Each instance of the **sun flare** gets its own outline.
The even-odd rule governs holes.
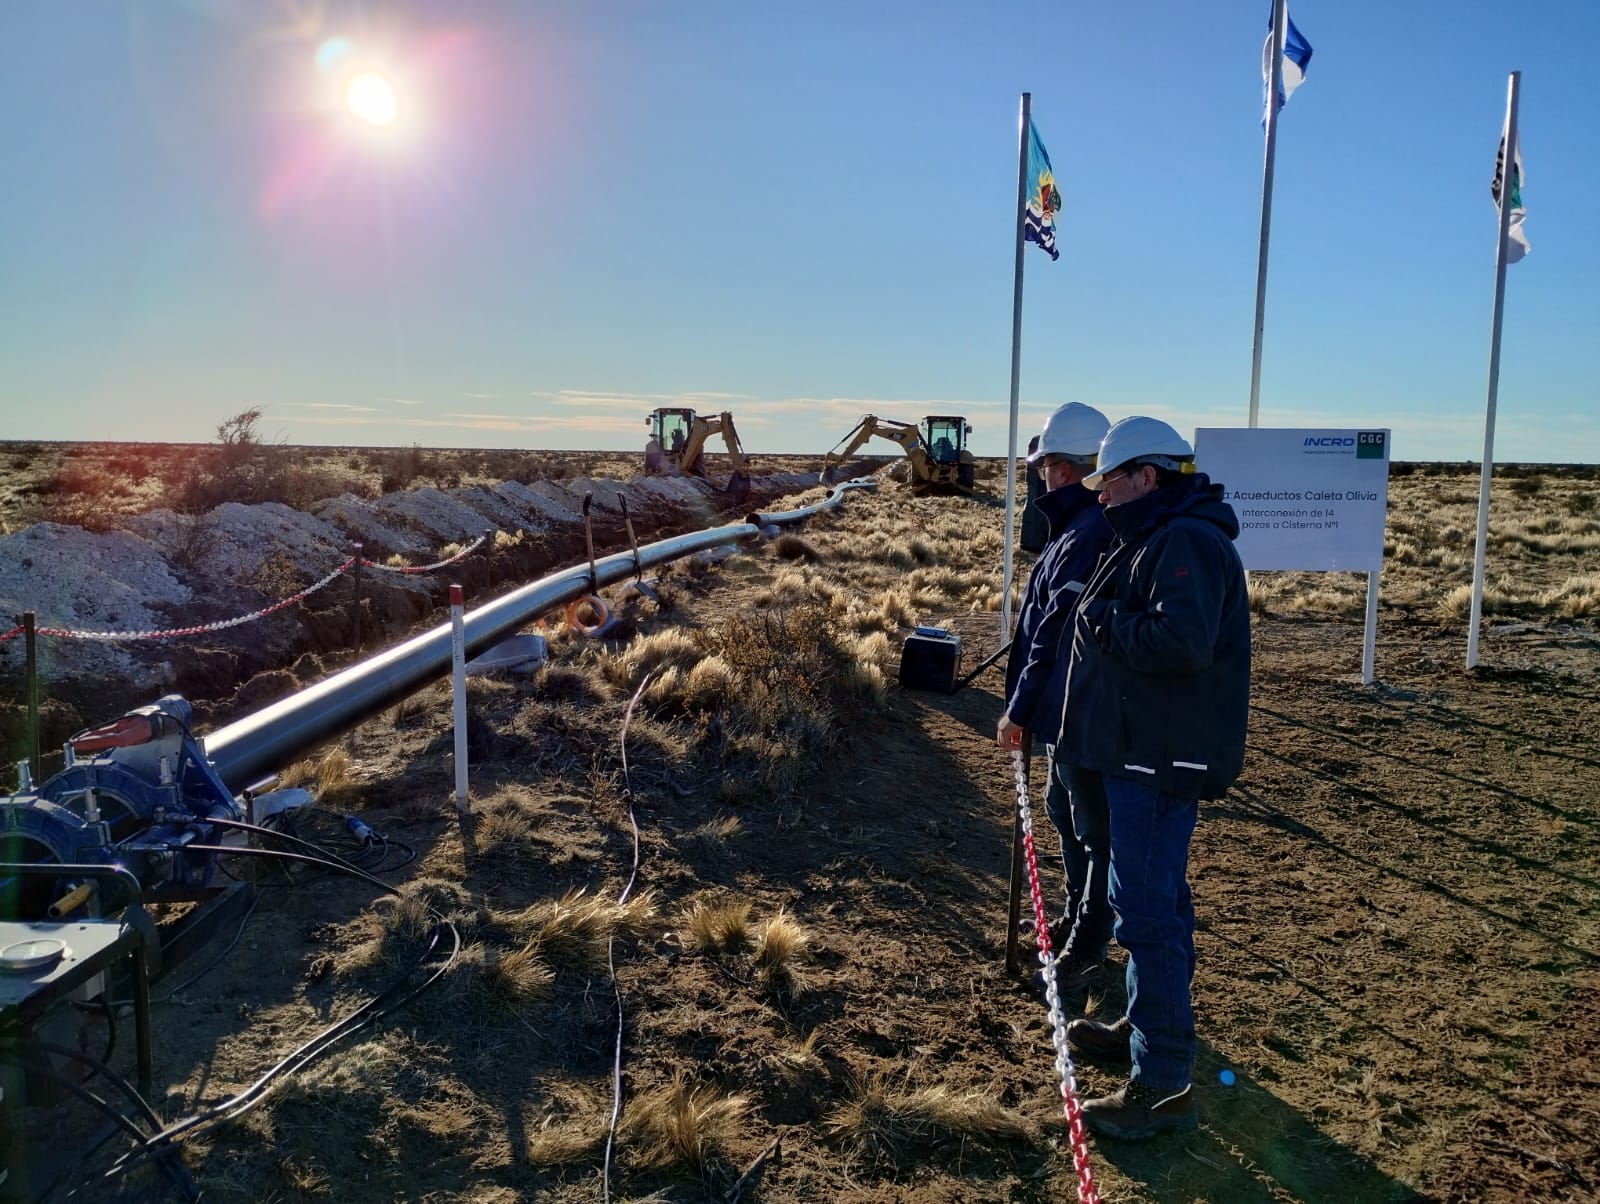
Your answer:
[[[397,106],[395,94],[388,82],[380,75],[368,73],[358,76],[350,82],[346,95],[346,105],[357,117],[373,125],[384,126],[391,124],[397,116]]]

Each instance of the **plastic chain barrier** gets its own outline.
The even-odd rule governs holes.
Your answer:
[[[478,549],[490,536],[493,532],[486,532],[453,556],[430,565],[420,566],[392,566],[365,559],[360,560],[363,566],[381,571],[403,574],[413,574],[431,572],[458,562]]]
[[[285,608],[325,587],[353,566],[356,558],[352,557],[320,580],[297,593],[261,610],[248,614],[197,626],[164,630],[136,632],[111,632],[37,627],[36,633],[44,636],[112,642],[185,637],[231,628],[259,619]]]
[[[4,633],[0,633],[0,643],[3,643],[23,633],[25,628],[21,625],[17,625],[10,630]]]
[[[1080,1204],[1101,1204],[1090,1165],[1075,1073],[1066,1037],[1066,1024],[1056,980],[1055,965],[1050,945],[1049,924],[1040,883],[1028,790],[1026,762],[1020,750],[1012,750],[1012,761],[1016,787],[1018,813],[1023,834],[1026,865],[1034,915],[1039,960],[1043,968],[1056,1069],[1060,1077],[1065,1116],[1068,1122]]]

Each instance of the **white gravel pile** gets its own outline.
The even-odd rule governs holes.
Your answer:
[[[349,558],[351,541],[362,541],[369,560],[397,551],[415,563],[431,563],[447,543],[472,541],[489,529],[547,531],[581,524],[583,496],[590,492],[599,511],[616,513],[625,494],[631,515],[647,523],[663,502],[702,511],[707,521],[718,521],[711,502],[721,494],[716,486],[694,477],[642,476],[631,481],[583,477],[561,484],[543,481],[441,491],[431,488],[395,492],[371,501],[348,494],[325,501],[308,514],[276,503],[250,506],[229,502],[196,519],[160,509],[130,520],[126,530],[100,534],[46,522],[0,538],[0,634],[11,628],[14,616],[32,609],[39,627],[126,633],[195,625],[248,612],[248,600],[231,613],[219,615],[217,595],[248,598],[268,559],[293,565],[304,583],[320,578]],[[129,644],[46,637],[37,641],[45,680],[115,678],[137,687],[162,688],[172,680],[161,640]],[[797,490],[816,484],[813,474],[789,473],[758,477],[752,483],[763,492]],[[0,644],[0,665],[21,665],[21,638]],[[386,581],[402,588],[427,590],[430,584],[419,576],[387,575]]]

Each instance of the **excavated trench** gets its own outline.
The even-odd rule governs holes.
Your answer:
[[[397,552],[412,563],[432,563],[445,543],[471,541],[492,525],[503,533],[443,570],[406,576],[369,567],[361,570],[359,615],[361,655],[368,655],[444,618],[450,583],[463,585],[469,608],[546,574],[583,563],[589,553],[581,518],[582,494],[592,493],[591,520],[596,558],[630,547],[618,496],[623,495],[640,545],[732,521],[813,488],[814,473],[754,477],[750,496],[736,501],[692,480],[576,481],[565,487],[547,483],[389,495],[371,504],[333,498],[308,514],[279,506],[224,506],[212,515],[219,531],[216,555],[185,565],[170,554],[177,517],[159,511],[132,521],[129,531],[97,535],[45,523],[0,540],[0,615],[34,609],[39,626],[89,630],[136,631],[198,626],[252,612],[301,590],[350,556],[350,539],[360,539],[363,557],[378,563]],[[190,698],[202,729],[260,708],[356,660],[356,575],[348,570],[325,587],[260,620],[201,635],[126,643],[39,637],[41,746],[48,754],[77,730],[173,691]],[[0,747],[9,763],[27,756],[23,640],[0,643]]]

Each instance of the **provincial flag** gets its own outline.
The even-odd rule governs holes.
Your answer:
[[[1024,210],[1024,239],[1037,243],[1054,261],[1060,257],[1056,244],[1055,215],[1061,208],[1061,196],[1056,186],[1048,154],[1039,137],[1030,116],[1028,123],[1028,164],[1027,169],[1028,189]]]
[[[1522,197],[1524,175],[1519,136],[1513,161],[1510,180],[1509,221],[1504,262],[1511,264],[1518,262],[1532,249],[1523,227],[1525,212]],[[1506,127],[1503,131],[1497,153],[1496,166],[1490,192],[1498,212],[1504,171],[1506,142],[1509,131],[1509,111]]]
[[[1280,111],[1292,94],[1304,80],[1314,50],[1288,16],[1288,10],[1285,4],[1285,13],[1287,28],[1284,42],[1280,84],[1276,107]],[[1263,127],[1267,121],[1267,93],[1270,86],[1273,44],[1274,5],[1269,11],[1268,33],[1263,52],[1262,63],[1263,97]]]

